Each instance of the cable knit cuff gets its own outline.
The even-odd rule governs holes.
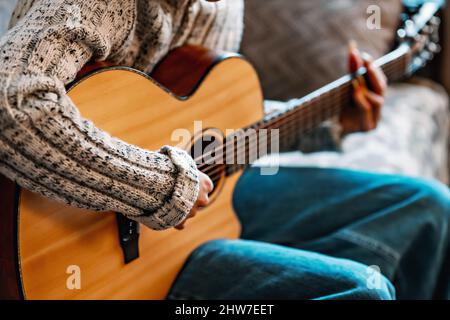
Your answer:
[[[158,211],[146,217],[141,216],[138,220],[154,230],[162,230],[177,226],[186,218],[197,200],[199,192],[199,183],[198,170],[194,161],[186,152],[180,149],[168,146],[161,147],[160,152],[168,156],[176,167],[178,172],[175,183],[173,192],[170,197]]]

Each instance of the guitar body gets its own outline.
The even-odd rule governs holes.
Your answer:
[[[189,220],[184,230],[153,231],[145,227],[140,228],[139,250],[140,257],[129,263],[125,264],[119,240],[115,213],[101,213],[78,209],[58,203],[2,180],[2,188],[8,187],[11,192],[2,192],[1,219],[10,223],[3,224],[1,232],[9,230],[8,243],[3,245],[2,268],[0,279],[5,286],[1,295],[15,299],[15,290],[23,297],[29,299],[163,299],[190,253],[201,244],[213,239],[240,237],[240,224],[234,213],[232,202],[233,191],[240,174],[236,173],[222,180],[209,206],[198,213],[195,219]],[[198,47],[184,47],[174,51],[158,66],[153,74],[154,81],[141,73],[125,68],[105,68],[86,75],[70,88],[69,95],[85,118],[92,120],[98,127],[127,142],[151,150],[156,150],[165,145],[177,145],[171,138],[173,131],[180,128],[187,129],[194,135],[194,121],[202,121],[203,128],[216,128],[225,133],[225,129],[240,129],[263,118],[263,101],[258,78],[252,66],[240,57],[234,55],[218,56]],[[69,289],[67,285],[76,274],[80,275],[80,289]]]
[[[201,244],[214,239],[239,237],[240,225],[233,209],[233,192],[240,175],[233,170],[241,166],[232,164],[208,171],[198,167],[216,182],[210,205],[200,211],[194,219],[189,220],[184,231],[169,230],[158,232],[142,227],[138,244],[140,256],[136,258],[136,245],[131,251],[123,250],[122,246],[129,233],[122,233],[130,224],[128,220],[119,224],[115,213],[97,213],[62,205],[21,188],[0,175],[0,299],[164,299],[188,256]],[[189,131],[191,138],[183,146],[190,151],[201,133],[218,138],[228,137],[232,134],[226,131],[244,128],[278,130],[280,146],[289,145],[297,135],[338,114],[352,103],[352,82],[355,76],[366,76],[366,69],[361,69],[354,75],[347,75],[293,102],[296,106],[278,114],[263,118],[263,99],[258,78],[252,66],[238,55],[218,54],[199,47],[187,46],[174,50],[156,67],[151,78],[135,70],[105,66],[96,72],[94,67],[85,67],[81,79],[69,87],[69,94],[83,116],[114,136],[145,149],[156,150],[165,145],[179,145],[179,141],[171,141],[172,134],[178,129]],[[439,19],[434,18],[442,5],[427,1],[414,16],[408,18],[408,28],[400,30],[405,36],[394,50],[373,63],[382,68],[391,83],[410,75],[426,64],[438,50]],[[272,139],[251,138],[240,148],[234,144],[221,145],[222,150],[242,152],[250,150],[250,140],[262,146],[270,144]],[[201,129],[194,124],[202,120]]]

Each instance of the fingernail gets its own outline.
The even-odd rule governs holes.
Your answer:
[[[370,63],[372,63],[374,60],[372,56],[368,53],[367,52],[363,52],[362,54],[362,58]]]
[[[353,78],[352,83],[353,87],[355,91],[362,91],[363,93],[367,91],[366,86],[366,85],[365,81],[363,77],[358,77],[354,79]]]
[[[358,50],[357,49],[357,42],[354,40],[350,40],[348,43],[349,52],[350,51]]]
[[[352,82],[353,87],[355,91],[358,91],[361,87],[361,85],[358,79],[356,78],[357,79],[353,79]]]
[[[366,87],[366,82],[364,77],[362,76],[360,76],[357,78],[361,86],[364,88]]]

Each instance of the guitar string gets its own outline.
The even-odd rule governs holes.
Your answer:
[[[339,108],[343,103],[347,103],[347,91],[343,91],[346,89],[348,90],[348,83],[345,83],[338,88],[337,89],[341,90],[339,94],[336,95],[336,91],[334,90],[327,92],[320,101],[319,105],[313,108],[306,109],[304,113],[300,113],[294,109],[296,112],[291,119],[287,119],[287,120],[279,118],[275,122],[269,123],[260,128],[273,128],[275,123],[276,124],[280,122],[285,122],[281,128],[279,128],[286,132],[281,133],[286,134],[288,141],[290,137],[292,132],[299,133],[298,128],[299,126],[301,127],[304,121],[311,117],[311,115],[318,114],[317,110],[319,107],[326,108],[319,113],[326,115],[324,116],[315,116],[320,120],[311,121],[307,122],[304,126],[301,131],[303,132],[309,130],[315,123],[320,122],[324,119],[328,118],[332,115],[336,115],[336,104]],[[254,138],[250,141],[256,142]],[[328,100],[330,100],[329,103],[324,103]],[[309,101],[305,105],[313,102]],[[331,107],[326,106],[331,104]],[[200,166],[201,169],[204,166]]]
[[[241,167],[244,167],[248,164],[246,163],[242,164],[234,165],[219,164],[215,166],[203,171],[207,174],[211,176],[215,180],[219,178],[223,175],[224,168],[231,167],[232,172],[234,172]],[[310,128],[304,128],[300,131],[298,128],[298,124],[296,123],[292,126],[292,122],[286,127],[282,127],[286,129],[280,134],[282,135],[286,134],[289,137],[282,142],[286,143],[290,143],[289,142],[293,143],[293,139],[289,139],[292,135],[289,133],[291,132],[295,132],[295,135],[299,135],[303,132],[310,130]],[[327,109],[324,111],[332,114],[335,114],[337,108],[339,111],[340,107],[336,106],[332,109],[336,109],[334,110]],[[268,140],[265,136],[259,143],[266,141],[266,144],[269,144],[271,141],[271,136]],[[240,145],[236,154],[239,154],[242,148],[242,145]],[[248,145],[245,145],[246,154],[248,154]],[[340,99],[341,102],[339,104],[343,101],[348,101],[348,99],[344,100]],[[295,130],[293,131],[292,128]]]
[[[294,116],[295,118],[299,117],[301,121],[303,119],[308,117],[310,114],[298,112],[298,108],[303,106],[300,106],[289,110],[284,114],[282,114],[278,117],[274,119],[277,120],[273,123],[286,122],[287,119],[286,114],[293,113],[287,116]],[[201,159],[218,151],[221,151],[216,148],[216,149],[208,153],[203,155],[196,159],[196,161],[201,160]],[[272,120],[267,123],[261,122],[256,124],[264,124],[256,129],[260,129],[269,128],[267,124],[272,125]],[[344,83],[344,84],[334,90],[329,91],[334,93],[336,89],[339,90],[348,89],[347,87],[348,83]],[[317,113],[315,107],[314,109],[310,107],[307,111],[313,112],[313,114]],[[315,101],[314,100],[306,101],[304,105],[311,104]],[[230,146],[226,144],[219,147],[219,149],[225,147]],[[333,101],[330,103],[335,104],[337,101]],[[344,95],[349,92],[343,92]],[[199,168],[203,168],[201,164]],[[337,99],[342,98],[338,96]],[[335,99],[336,100],[336,96]]]
[[[323,99],[319,100],[320,103],[318,107],[306,109],[308,112],[302,113],[298,112],[298,107],[290,110],[276,119],[276,121],[265,123],[259,128],[274,128],[273,125],[284,121],[288,125],[283,125],[282,129],[284,130],[283,134],[288,138],[284,140],[290,142],[291,133],[300,134],[311,129],[312,128],[305,128],[300,131],[298,129],[300,122],[306,120],[310,115],[319,114],[317,110],[320,106],[326,108],[320,113],[335,115],[341,108],[342,98],[347,99],[343,101],[347,103],[348,97],[348,91],[343,91],[348,88],[349,83],[348,82],[322,95]],[[224,167],[231,167],[234,173],[234,167],[242,167],[248,164],[235,164],[231,165],[225,164],[217,164],[213,165],[203,164],[199,168],[207,166],[206,170],[201,170],[205,173],[211,176],[213,180],[220,179],[224,172]],[[386,74],[392,77],[392,74],[397,72],[399,70],[388,70],[397,65],[391,64],[386,64],[383,68]],[[242,148],[242,144],[234,153],[238,158]],[[329,107],[323,102],[331,98],[330,104],[333,106]],[[229,143],[221,146],[221,153],[223,159],[223,147],[230,146]],[[250,140],[248,142],[258,143],[258,138]],[[304,105],[305,106],[309,103],[313,104],[314,100],[306,101]],[[333,98],[331,94],[336,93],[336,89],[340,93]],[[288,115],[288,117],[282,118],[292,111],[294,111],[293,115]],[[245,151],[248,151],[249,145],[245,143]],[[328,118],[328,117],[315,116],[319,119]],[[395,64],[399,60],[395,60],[390,62]],[[215,160],[219,160],[220,158],[215,157]],[[214,153],[217,149],[211,152],[210,154]],[[231,142],[235,145],[235,141]],[[271,141],[271,138],[266,142]]]
[[[278,125],[278,129],[283,130],[286,136],[285,141],[290,141],[290,133],[300,134],[311,129],[309,128],[302,129],[299,133],[298,127],[302,124],[300,122],[306,120],[313,115],[323,121],[323,117],[317,116],[319,107],[326,108],[320,113],[325,114],[335,114],[336,110],[333,109],[341,109],[341,105],[337,108],[335,104],[341,104],[343,99],[348,98],[348,87],[351,83],[347,82],[323,94],[322,99],[318,100],[313,99],[305,102],[303,105],[295,107],[292,109],[265,123],[261,121],[253,125],[260,125],[255,129],[275,129],[274,125]],[[198,166],[199,170],[210,176],[213,180],[219,178],[223,175],[223,167],[236,167],[236,164],[231,165],[225,164],[202,164]],[[394,74],[400,71],[398,67],[403,61],[404,55],[403,55],[381,66],[388,78],[393,78]],[[219,152],[222,158],[227,147],[231,147],[230,143],[235,144],[235,141],[231,141],[196,159],[198,161],[208,156]],[[239,157],[241,154],[241,147],[235,150],[233,145],[234,156]],[[258,143],[258,138],[249,140],[249,143]],[[314,108],[311,106],[307,107],[310,103],[312,106],[315,102],[320,104]],[[246,142],[244,151],[247,151],[250,146]],[[331,100],[326,106],[323,102],[330,98]],[[211,161],[215,162],[221,158],[214,157]],[[299,112],[299,108],[304,108],[305,112]],[[238,164],[237,167],[245,166],[248,164]],[[315,125],[315,123],[310,123],[307,126]],[[214,167],[220,166],[218,170]],[[333,97],[336,93],[338,94]]]
[[[316,110],[312,112],[308,110],[308,114],[304,114],[301,116],[292,117],[283,124],[282,128],[278,128],[278,123],[283,121],[278,121],[270,124],[264,127],[266,129],[274,129],[276,128],[280,130],[280,134],[281,140],[288,142],[293,133],[300,134],[303,132],[310,130],[313,125],[312,122],[317,123],[321,122],[323,118],[328,118],[331,116],[317,116],[318,120],[308,121],[315,112]],[[335,105],[334,106],[325,110],[325,111],[320,113],[333,115],[336,114],[336,110],[333,109],[339,109],[339,105],[341,105],[344,97],[344,95],[340,95],[335,100],[330,102]],[[258,137],[247,140],[251,143],[258,144]],[[242,148],[242,144],[240,144],[238,151],[234,153],[239,157]],[[246,151],[248,151],[249,147],[246,143]],[[216,160],[220,160],[220,157],[216,157]],[[305,124],[301,122],[306,122],[306,126]],[[272,141],[270,139],[268,142]]]
[[[312,125],[311,121],[305,126],[299,130],[302,125],[301,122],[306,120],[311,117],[308,116],[315,114],[308,109],[308,114],[298,117],[299,116],[293,117],[283,124],[283,128],[278,128],[276,125],[278,121],[271,124],[270,126],[264,127],[264,129],[280,129],[281,140],[288,141],[292,135],[291,133],[301,134],[303,132],[310,130]],[[227,157],[228,151],[232,152],[234,158],[242,156],[242,148],[245,147],[245,154],[247,154],[250,148],[250,144],[261,144],[261,141],[259,137],[254,137],[246,141],[250,142],[244,145],[240,144],[237,149],[224,149],[226,150],[223,155],[219,147],[219,154],[209,161],[213,161],[228,159],[231,157]],[[331,107],[323,113],[335,114],[337,111],[330,111]],[[212,164],[203,164],[199,166],[200,170],[206,166],[215,166]],[[228,143],[224,145],[230,147],[231,144],[236,144],[235,140]],[[320,123],[322,118],[330,118],[329,117],[322,117],[318,120],[314,121],[316,123]],[[215,173],[205,169],[204,173],[209,174]],[[266,142],[268,144],[272,141],[272,135]],[[333,101],[334,104],[340,104],[341,102],[337,103],[337,101],[343,100],[341,99]],[[222,166],[224,163],[220,163],[216,165]],[[229,163],[225,165],[230,166]],[[336,107],[332,108],[335,109]]]
[[[284,114],[282,114],[274,120],[269,120],[269,122],[263,123],[256,129],[274,129],[287,130],[294,126],[297,127],[300,121],[308,120],[313,115],[318,113],[316,109],[319,107],[304,109],[303,113],[299,112],[298,108],[288,111]],[[219,149],[222,147],[230,147],[233,142],[235,141],[231,140],[231,141],[219,147],[211,152],[201,156],[195,160],[200,160],[213,153],[216,151],[223,151]],[[330,104],[337,104],[344,97],[346,92],[342,92],[332,101],[330,101]],[[312,104],[311,101],[307,101],[302,107]],[[307,125],[309,126],[313,125],[311,120]],[[286,116],[287,114],[292,112],[293,111],[292,115]],[[316,121],[321,123],[322,118]],[[256,142],[255,138],[249,141]],[[198,168],[202,168],[201,164]],[[307,130],[308,128],[304,128]]]
[[[215,165],[214,170],[208,170],[202,171],[205,173],[213,177],[213,178],[217,178],[215,174],[219,174],[219,178],[223,173],[223,167],[231,167],[234,171],[234,168],[242,167],[247,165],[247,163],[242,163],[244,164],[235,164],[231,165],[223,164]],[[282,133],[288,135],[290,131],[291,132],[294,132],[296,136],[307,131],[311,129],[310,128],[306,129],[298,130],[298,125],[296,124],[295,123],[292,127],[292,121],[288,128]],[[260,143],[265,141],[267,145],[271,143],[272,139],[272,136],[268,137],[270,138],[265,137],[263,138],[259,141],[256,143]],[[293,143],[290,138],[291,137],[287,137],[283,142],[287,144],[291,144],[289,142]],[[246,153],[248,156],[248,146],[246,146]],[[236,153],[238,153],[242,150],[237,149],[240,150]],[[337,106],[336,109],[340,109]],[[294,127],[294,130],[290,129]],[[219,166],[218,170],[217,166]],[[270,151],[269,153],[266,154],[270,154]]]

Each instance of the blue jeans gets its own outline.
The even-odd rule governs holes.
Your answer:
[[[247,170],[239,182],[235,194],[234,205],[243,226],[242,240],[217,240],[204,244],[192,253],[169,293],[168,299],[415,299],[450,299],[450,193],[448,188],[440,183],[393,175],[385,175],[338,169],[306,168],[282,168],[276,176],[261,176],[258,167]],[[382,275],[372,272],[378,268]]]

